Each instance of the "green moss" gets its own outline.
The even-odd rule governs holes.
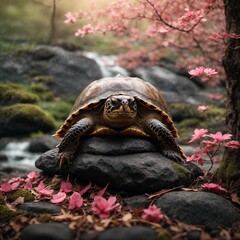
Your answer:
[[[12,202],[16,200],[19,197],[24,197],[24,202],[29,202],[34,200],[34,195],[30,192],[26,190],[22,189],[17,189],[19,190],[16,190],[12,192],[10,192],[7,196],[8,201]]]
[[[51,219],[51,214],[42,214],[38,216],[37,219],[39,222],[44,223],[49,222]]]
[[[55,127],[55,123],[53,119],[49,114],[39,107],[31,104],[14,104],[14,105],[7,107],[2,108],[0,111],[0,124],[5,127],[4,128],[0,130],[0,134],[3,133],[2,135],[6,134],[6,133],[10,135],[15,134],[28,134],[33,132],[40,131],[47,132],[54,129]]]
[[[38,82],[45,83],[53,82],[54,78],[51,76],[44,75],[46,76],[42,75],[39,75],[41,76],[36,76],[35,75],[34,80]]]
[[[23,214],[26,212],[21,210],[14,211],[10,210],[7,206],[1,205],[0,206],[0,223],[4,223],[9,221],[13,218],[21,214]]]
[[[186,172],[185,168],[180,165],[181,164],[173,163],[172,165],[175,170],[177,171],[179,178],[180,179],[186,181],[188,181],[190,178],[189,174]]]
[[[32,93],[30,93],[21,89],[18,85],[11,83],[0,83],[0,101],[1,105],[9,105],[17,103],[35,103],[39,101],[39,100],[38,96]]]
[[[4,205],[5,203],[4,197],[1,193],[0,195],[0,205]]]
[[[156,239],[161,240],[167,240],[171,239],[171,233],[167,230],[163,228],[160,228],[156,229],[156,230],[158,234],[158,238]]]
[[[205,125],[206,124],[199,119],[195,118],[189,118],[187,119],[186,119],[180,122],[178,125],[179,128],[190,127],[196,128],[196,127],[200,128],[198,127],[204,127]]]
[[[43,109],[47,110],[56,121],[56,125],[59,126],[60,126],[69,114],[72,108],[74,102],[73,99],[60,99],[60,100],[52,102],[41,102],[40,105]]]
[[[30,86],[30,90],[34,92],[34,93],[38,95],[41,101],[52,101],[54,97],[53,93],[45,86],[41,84],[31,84]]]

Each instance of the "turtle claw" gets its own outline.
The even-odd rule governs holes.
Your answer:
[[[57,157],[59,161],[59,167],[60,169],[64,167],[63,166],[65,163],[66,161],[68,166],[69,164],[70,166],[71,161],[73,160],[74,156],[71,152],[62,152],[60,153],[59,153]]]
[[[163,151],[164,156],[176,162],[181,163],[185,163],[184,159],[181,157],[181,155],[173,151],[172,151],[167,150]]]

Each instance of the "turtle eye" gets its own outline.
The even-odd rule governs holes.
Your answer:
[[[131,109],[136,110],[137,106],[136,102],[134,98],[130,98],[129,101],[129,105]]]
[[[119,103],[117,99],[115,98],[111,98],[111,105],[113,106],[117,106]]]

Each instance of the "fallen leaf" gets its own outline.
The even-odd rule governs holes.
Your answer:
[[[130,227],[131,226],[132,214],[130,213],[125,214],[122,218],[122,220],[126,226]]]
[[[91,215],[87,215],[86,218],[88,222],[94,224],[93,216]]]
[[[236,191],[235,193],[231,193],[231,198],[232,202],[236,203],[240,205],[240,199],[237,194]]]
[[[148,196],[148,199],[153,199],[151,198],[159,197],[167,193],[175,190],[183,188],[180,186],[178,187],[177,187],[170,189],[164,189],[160,191]]]
[[[99,232],[104,231],[106,229],[102,226],[96,225],[94,225],[94,229]]]
[[[24,202],[24,197],[20,197],[22,196],[18,197],[15,201],[10,204],[14,207],[15,207],[20,204],[23,204]]]

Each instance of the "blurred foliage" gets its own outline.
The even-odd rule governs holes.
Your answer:
[[[0,54],[6,52],[17,50],[20,48],[28,48],[35,44],[47,44],[50,35],[51,29],[52,0],[0,0]],[[83,21],[79,21],[76,25],[66,24],[64,22],[65,18],[64,14],[69,11],[77,12],[79,10],[87,10],[91,7],[90,3],[83,1],[56,0],[56,6],[55,31],[55,39],[52,41],[54,45],[59,45],[71,49],[83,49],[89,51],[96,51],[101,53],[110,54],[118,53],[119,49],[112,43],[117,40],[112,36],[104,37],[100,34],[86,38],[78,38],[74,36],[76,30],[86,23]],[[110,1],[108,0],[99,0],[95,3],[100,6]]]

